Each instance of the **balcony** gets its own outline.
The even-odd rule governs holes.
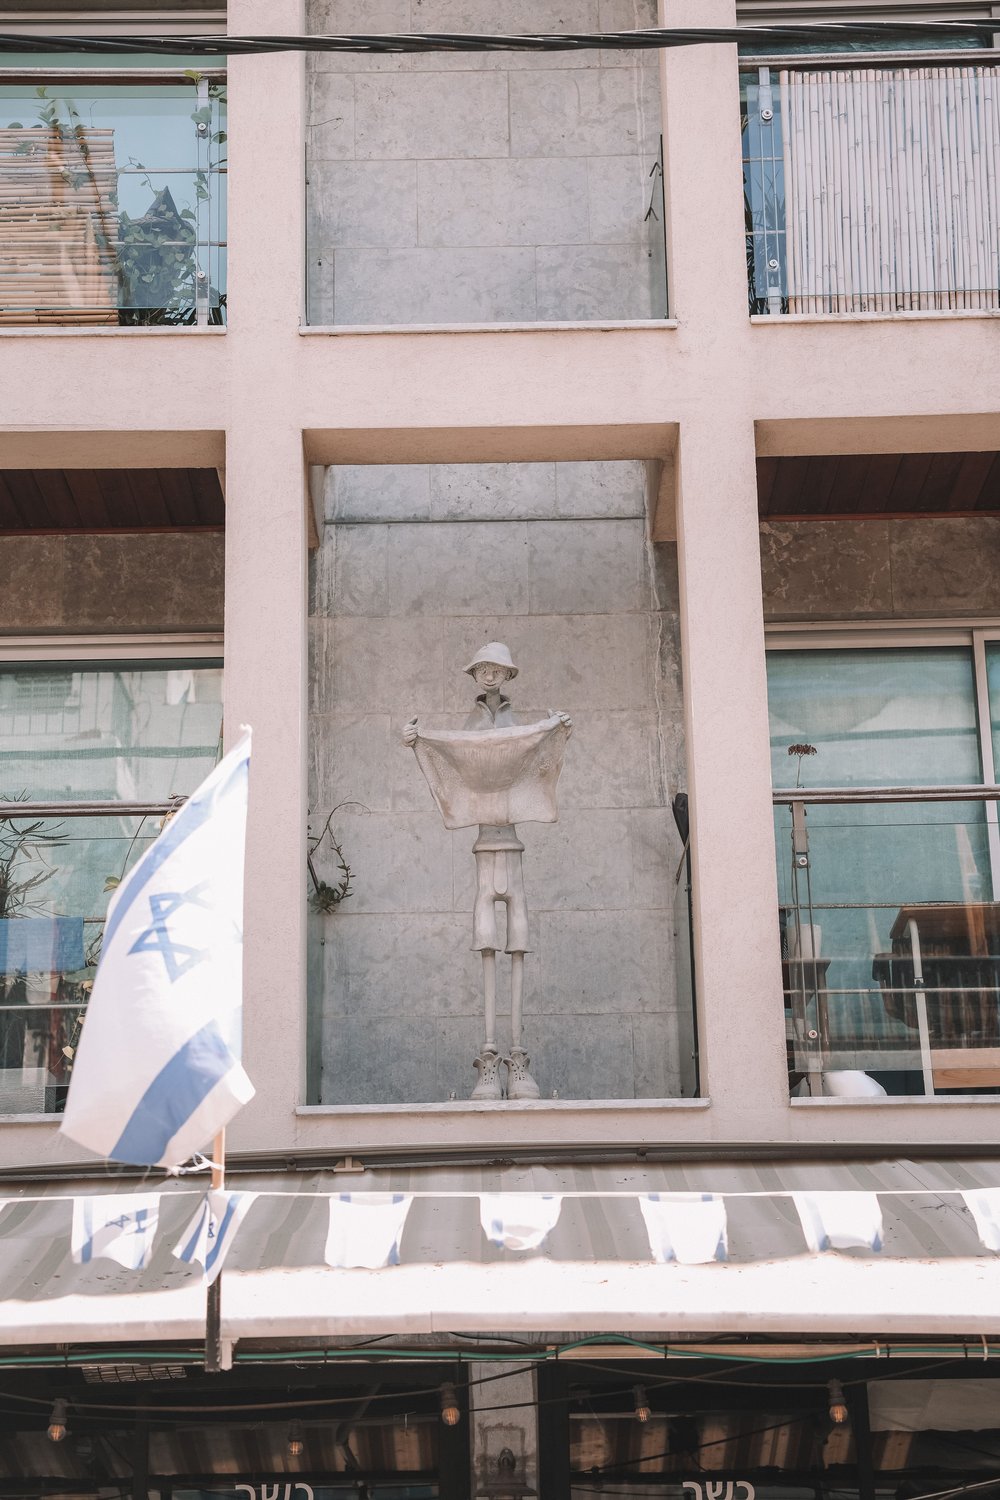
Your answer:
[[[782,960],[790,1081],[794,1093],[854,1097],[1000,1092],[1000,904],[993,900],[992,865],[997,853],[996,788],[940,787],[793,790],[775,791]]]
[[[0,326],[179,326],[221,324],[225,319],[225,174],[226,170],[225,89],[221,80],[192,73],[182,78],[105,82],[87,76],[53,79],[40,85],[6,76],[0,90]]]
[[[749,306],[752,314],[856,315],[913,312],[996,311],[1000,304],[1000,67],[955,56],[948,62],[842,68],[827,66],[756,67],[743,73],[742,122]]]

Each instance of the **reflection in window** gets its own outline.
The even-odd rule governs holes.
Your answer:
[[[109,897],[159,833],[159,818],[117,813],[115,802],[161,802],[191,794],[220,758],[222,725],[222,671],[219,662],[134,662],[99,665],[68,664],[11,666],[0,669],[0,800],[39,803],[108,803],[107,815],[9,818],[0,822],[0,1114],[58,1111],[64,1102],[75,1048],[99,954]]]
[[[995,906],[989,818],[984,801],[846,801],[835,805],[807,804],[796,833],[791,806],[775,806],[780,912],[792,1080],[817,1093],[820,1072],[826,1092],[838,1092],[835,1075],[871,1074],[879,1091],[928,1093],[1000,1086],[1000,927]],[[893,788],[978,785],[984,781],[971,647],[774,651],[768,661],[773,784],[776,788]],[[995,1058],[971,1058],[976,1048],[995,1052]]]
[[[127,663],[105,666],[19,666],[0,669],[0,792],[9,797],[25,795],[36,801],[166,800],[174,795],[189,795],[217,762],[222,721],[220,664],[160,663]]]
[[[114,325],[222,323],[225,305],[225,223],[226,116],[224,83],[193,72],[185,80],[106,83],[92,80],[51,80],[41,85],[4,83],[0,91],[0,187],[5,207],[0,232],[0,263],[3,267],[0,323]]]

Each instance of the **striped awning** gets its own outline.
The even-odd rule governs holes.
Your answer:
[[[231,1186],[258,1194],[225,1263],[222,1331],[229,1339],[316,1339],[438,1333],[515,1333],[560,1339],[586,1333],[675,1335],[722,1332],[892,1336],[918,1334],[976,1338],[1000,1334],[1000,1257],[983,1246],[961,1192],[1000,1186],[1000,1160],[889,1161],[842,1164],[720,1162],[688,1165],[398,1169],[346,1174],[331,1172],[234,1174]],[[199,1339],[204,1334],[205,1288],[198,1268],[179,1263],[172,1252],[205,1187],[190,1178],[164,1185],[155,1250],[146,1271],[128,1271],[105,1259],[75,1266],[69,1253],[73,1196],[110,1190],[107,1180],[10,1190],[0,1224],[0,1345]],[[328,1266],[324,1260],[331,1194],[413,1193],[396,1264],[375,1270]],[[639,1197],[659,1193],[722,1194],[728,1219],[728,1257],[710,1264],[659,1264],[652,1257]],[[883,1220],[883,1249],[809,1253],[792,1194],[798,1192],[872,1192],[878,1194]],[[491,1243],[480,1226],[480,1193],[562,1194],[559,1220],[538,1251],[505,1250]]]

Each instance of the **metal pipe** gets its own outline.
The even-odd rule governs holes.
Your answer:
[[[20,802],[0,801],[0,821],[36,818],[140,816],[161,816],[171,811],[177,811],[180,804],[176,802],[72,802]]]
[[[957,786],[930,786],[837,788],[833,787],[808,789],[802,788],[772,789],[772,799],[775,805],[790,806],[797,803],[814,804],[856,804],[973,801],[1000,801],[1000,785],[970,785],[966,784]],[[0,803],[0,814],[4,807]]]
[[[922,968],[921,952],[918,928],[915,920],[911,917],[907,923],[907,930],[910,941],[914,974],[914,987],[920,1052],[925,1096],[933,1096],[935,1092],[930,1044],[926,998]]]

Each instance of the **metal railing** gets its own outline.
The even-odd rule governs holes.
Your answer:
[[[1000,309],[1000,67],[990,53],[956,51],[935,57],[819,60],[798,58],[745,71],[742,114],[747,259],[750,312],[824,314]]]

